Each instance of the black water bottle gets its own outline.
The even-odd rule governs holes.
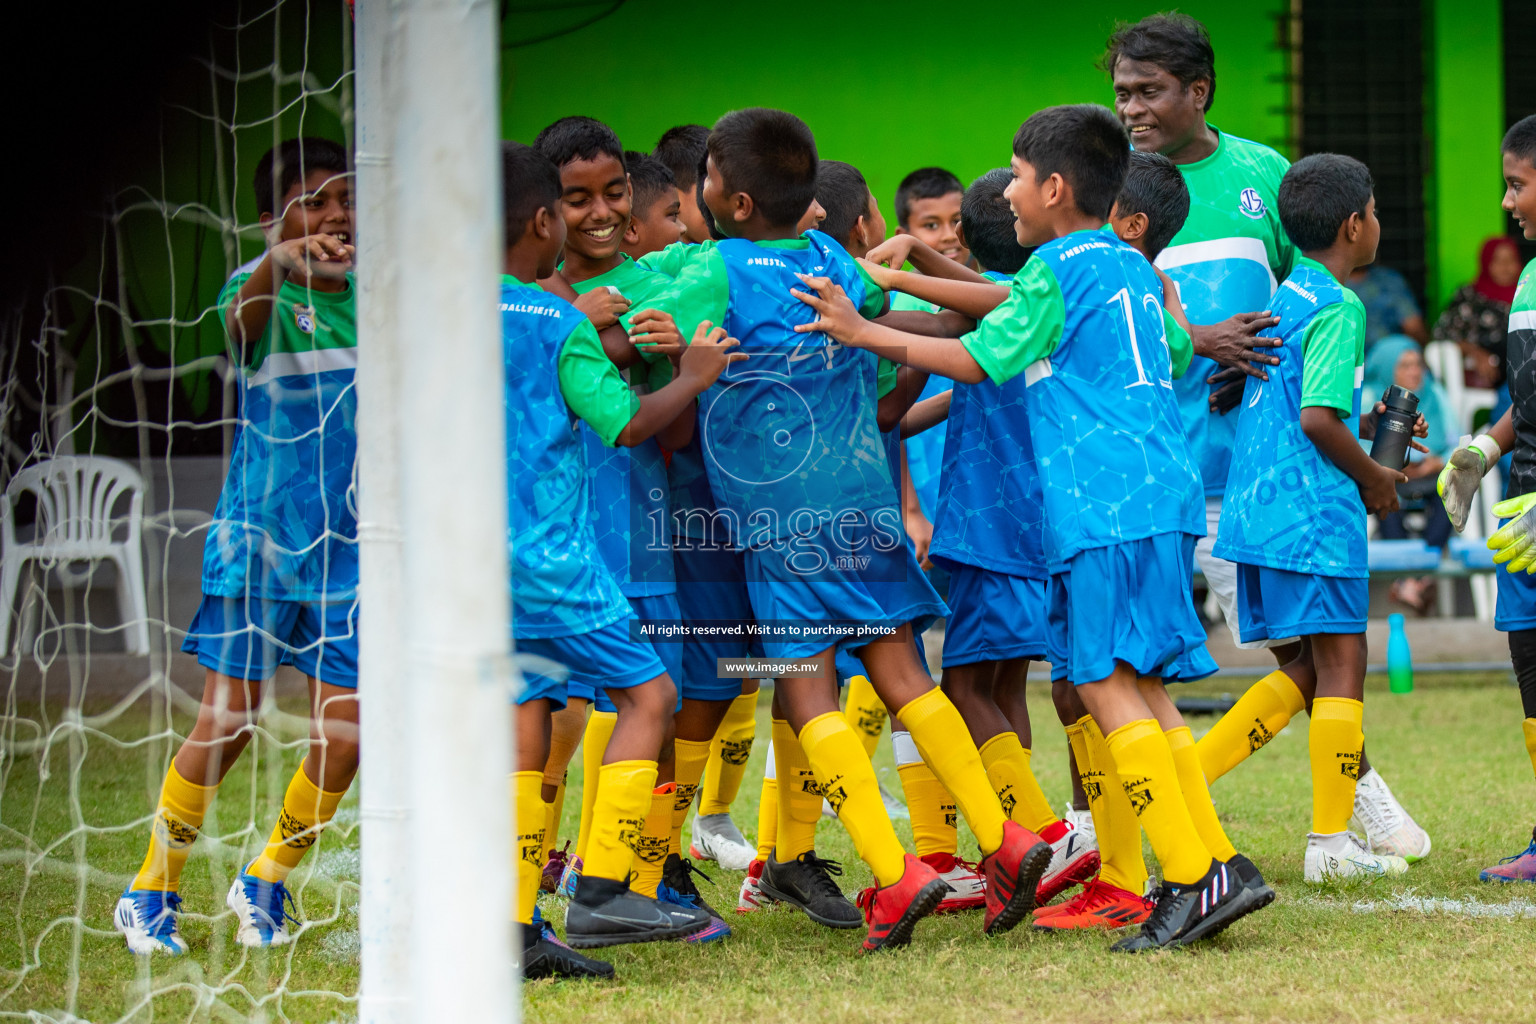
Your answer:
[[[1394,470],[1402,470],[1406,464],[1409,447],[1417,414],[1418,396],[1412,392],[1393,384],[1384,393],[1382,400],[1386,407],[1384,412],[1378,417],[1374,439],[1370,453],[1371,458],[1379,464]]]

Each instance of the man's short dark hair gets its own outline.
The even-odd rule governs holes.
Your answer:
[[[518,142],[506,141],[502,143],[502,163],[505,245],[510,247],[522,237],[528,223],[540,209],[554,209],[560,200],[561,186],[558,167],[546,156],[534,148]]]
[[[576,160],[595,160],[606,154],[624,164],[624,150],[615,132],[603,122],[584,116],[568,116],[555,121],[540,132],[532,145],[559,167]]]
[[[710,128],[697,124],[685,124],[668,129],[658,141],[652,155],[670,169],[678,187],[684,190],[692,190],[698,175],[698,168],[706,154]]]
[[[1509,153],[1536,167],[1536,115],[1529,115],[1512,125],[1503,138],[1500,151]]]
[[[1297,161],[1283,176],[1278,191],[1278,212],[1283,227],[1293,243],[1304,253],[1326,249],[1335,243],[1340,228],[1352,214],[1364,215],[1373,194],[1373,181],[1367,166],[1353,157],[1332,153],[1318,153]]]
[[[1208,80],[1209,88],[1204,109],[1207,113],[1213,105],[1216,86],[1213,49],[1208,31],[1202,23],[1187,15],[1177,12],[1163,12],[1148,16],[1135,23],[1118,22],[1106,44],[1106,51],[1098,66],[1112,76],[1119,60],[1124,59],[1156,65],[1176,78],[1186,90],[1194,81]]]
[[[1033,250],[1018,244],[1015,226],[1015,216],[1004,194],[1013,177],[1010,168],[999,168],[987,172],[975,180],[965,192],[960,209],[965,245],[984,269],[998,273],[1015,274],[1025,265]]]
[[[845,161],[821,160],[818,166],[815,194],[816,201],[826,210],[826,216],[819,228],[841,244],[846,243],[858,219],[869,212],[870,192],[865,178],[859,170]]]
[[[625,151],[624,158],[633,190],[632,211],[636,214],[644,213],[653,204],[661,199],[670,199],[675,196],[676,184],[673,174],[663,162],[653,156],[635,151]]]
[[[1121,217],[1137,213],[1146,214],[1149,224],[1145,237],[1149,257],[1154,259],[1168,244],[1184,224],[1190,210],[1190,195],[1182,174],[1171,160],[1162,154],[1136,151],[1131,154],[1129,171],[1115,204]]]
[[[916,169],[905,176],[898,185],[894,201],[894,210],[898,225],[904,228],[908,227],[912,201],[923,199],[937,198],[953,193],[964,193],[964,186],[956,175],[944,168],[933,166]]]
[[[318,169],[338,174],[349,173],[346,147],[331,140],[317,137],[300,137],[287,140],[270,150],[258,161],[253,181],[258,213],[281,217],[283,213],[278,204],[295,184],[301,184],[311,171]]]
[[[1071,186],[1077,206],[1083,213],[1102,220],[1107,218],[1124,183],[1130,162],[1130,143],[1125,128],[1110,110],[1094,103],[1046,107],[1023,122],[1014,139],[1013,150],[1016,156],[1034,167],[1039,183],[1055,172]]]
[[[728,192],[749,194],[768,222],[777,226],[796,224],[815,198],[818,156],[813,135],[804,122],[793,114],[768,108],[749,108],[728,113],[718,120],[708,137],[708,151]]]

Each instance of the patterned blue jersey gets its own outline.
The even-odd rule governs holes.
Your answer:
[[[1043,579],[1048,576],[1044,545],[1044,498],[1029,427],[1025,377],[1020,376],[999,385],[988,379],[976,384],[954,383],[943,447],[943,465],[930,556],[936,564],[964,564],[1021,577]],[[988,273],[992,279],[1006,283],[1012,276]]]
[[[730,513],[749,545],[787,538],[840,514],[851,513],[900,525],[899,504],[876,419],[878,359],[873,353],[843,346],[823,333],[795,333],[792,326],[813,321],[817,314],[789,292],[802,286],[795,272],[827,276],[843,287],[856,306],[866,306],[866,282],[853,259],[828,235],[810,230],[803,248],[781,248],[729,238],[716,246],[729,278],[729,301],[723,325],[750,358],[732,365],[700,399],[699,430],[711,490],[721,509]]]
[[[1351,434],[1358,435],[1362,381],[1365,314],[1359,300],[1321,266],[1303,257],[1275,295],[1273,310],[1282,319],[1276,330],[1284,345],[1274,351],[1282,362],[1267,369],[1269,381],[1248,378],[1241,409],[1236,446],[1214,554],[1235,562],[1325,576],[1357,578],[1367,577],[1366,511],[1354,480],[1322,453],[1301,429],[1300,412],[1307,405],[1327,405],[1345,413]],[[1322,372],[1332,380],[1318,380]]]
[[[1278,280],[1285,278],[1295,258],[1295,251],[1279,222],[1277,200],[1279,183],[1289,165],[1283,156],[1267,146],[1219,131],[1217,149],[1203,160],[1178,166],[1190,192],[1191,208],[1184,224],[1155,263],[1178,283],[1186,316],[1192,325],[1211,325],[1240,313],[1267,310]],[[1236,412],[1211,413],[1208,402],[1212,387],[1206,381],[1221,366],[1205,356],[1195,356],[1187,373],[1174,383],[1182,419],[1202,476],[1206,495],[1223,494],[1231,460],[1236,427]]]
[[[500,303],[506,379],[507,479],[512,570],[513,636],[525,638],[560,637],[590,632],[628,616],[630,606],[597,551],[584,445],[560,388],[558,364],[561,351],[575,331],[591,324],[576,307],[539,289],[504,278]]]
[[[239,423],[228,471],[205,542],[201,586],[206,595],[310,602],[354,600],[359,568],[356,541],[356,294],[350,280],[342,292],[314,292],[289,280],[281,286],[264,333],[246,356],[239,389]],[[229,279],[217,303],[225,311],[254,268],[253,263]]]

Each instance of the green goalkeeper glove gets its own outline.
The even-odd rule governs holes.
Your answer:
[[[1490,466],[1496,464],[1502,453],[1499,446],[1492,436],[1486,433],[1455,449],[1437,478],[1437,491],[1442,500],[1448,516],[1455,530],[1460,533],[1465,527],[1473,497],[1478,493],[1481,480]]]
[[[1492,512],[1501,519],[1510,519],[1487,542],[1487,547],[1495,552],[1492,561],[1504,565],[1507,571],[1514,573],[1524,570],[1529,574],[1536,574],[1536,517],[1529,514],[1531,509],[1536,506],[1536,491],[1497,503]]]

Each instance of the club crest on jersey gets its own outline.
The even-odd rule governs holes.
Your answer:
[[[293,311],[296,325],[300,331],[306,334],[314,334],[316,329],[315,311],[312,307],[300,304],[294,304]]]
[[[1247,216],[1254,219],[1262,218],[1268,210],[1263,199],[1256,189],[1249,187],[1242,190],[1239,197],[1239,206],[1242,213]]]

